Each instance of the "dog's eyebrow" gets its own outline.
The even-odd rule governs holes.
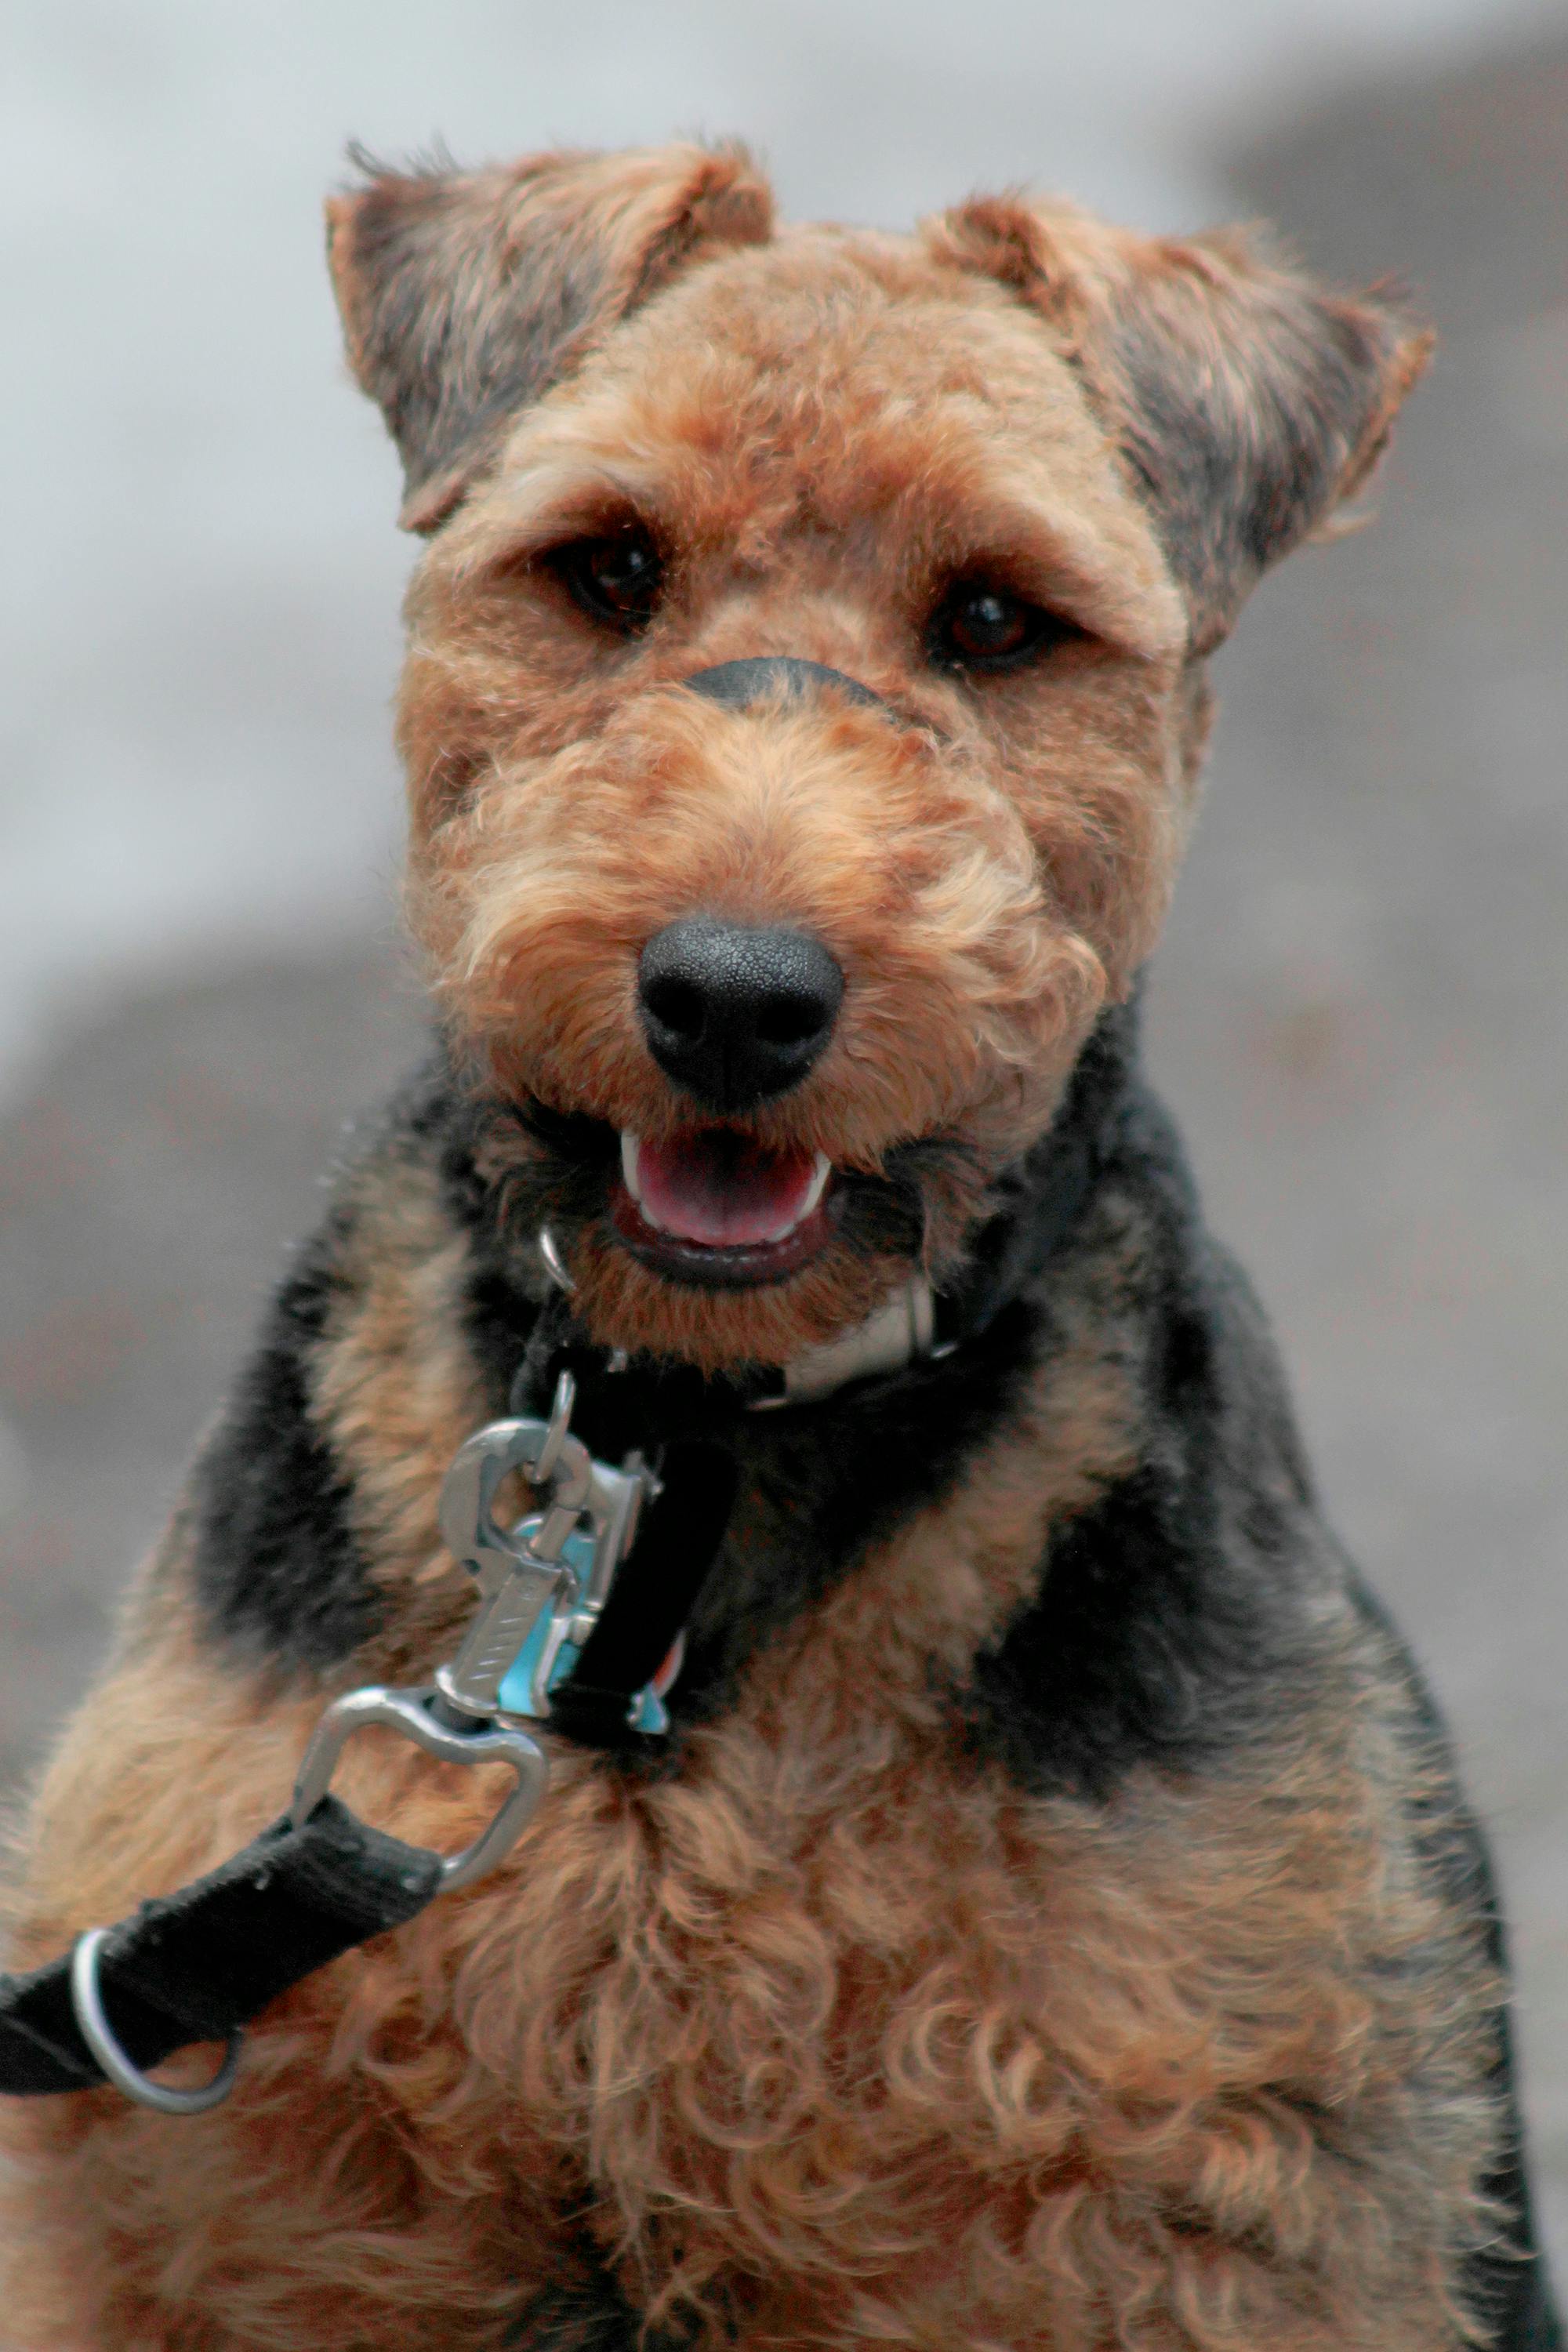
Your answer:
[[[975,495],[972,478],[966,494],[945,500],[932,546],[950,579],[970,572],[997,574],[1103,641],[1141,658],[1158,660],[1182,649],[1188,624],[1184,606],[1157,543],[1136,515],[1127,514],[1108,496],[1086,511],[1080,488],[1054,493],[1047,463],[1039,463],[1037,491],[1021,496],[1014,479],[999,496]]]
[[[464,551],[462,570],[469,575],[540,552],[565,538],[604,528],[614,521],[637,517],[657,525],[664,501],[656,479],[629,467],[595,463],[591,467],[565,457],[553,455],[501,478],[500,496],[485,509],[480,529]]]

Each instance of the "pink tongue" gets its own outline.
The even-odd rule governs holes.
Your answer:
[[[812,1181],[816,1162],[810,1153],[773,1154],[730,1130],[714,1129],[682,1135],[666,1142],[639,1141],[636,1173],[644,1208],[652,1222],[682,1239],[710,1247],[734,1247],[769,1243],[784,1235],[798,1219]]]

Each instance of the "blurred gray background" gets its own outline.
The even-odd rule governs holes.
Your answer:
[[[394,155],[440,135],[468,160],[560,141],[607,145],[690,130],[745,133],[772,165],[786,208],[900,225],[975,187],[1026,180],[1154,226],[1268,214],[1331,275],[1408,277],[1443,334],[1440,360],[1409,413],[1370,533],[1297,560],[1261,591],[1226,656],[1211,802],[1152,985],[1152,1057],[1191,1137],[1215,1222],[1248,1260],[1280,1327],[1331,1509],[1414,1639],[1458,1732],[1471,1784],[1494,1828],[1516,1926],[1528,2086],[1549,2228],[1568,2274],[1568,8],[1463,0],[1106,0],[1090,11],[1022,0],[14,0],[0,8],[0,1788],[16,1788],[101,1655],[115,1591],[158,1521],[348,1114],[374,1098],[412,1048],[419,1013],[395,938],[398,793],[386,722],[408,546],[395,533],[395,464],[342,371],[321,257],[318,205],[350,134]]]

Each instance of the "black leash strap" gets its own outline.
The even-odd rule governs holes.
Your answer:
[[[151,1901],[110,1931],[99,1954],[99,1991],[116,2042],[136,2069],[147,2069],[189,2043],[226,2039],[286,1990],[360,1943],[413,1918],[430,1902],[440,1883],[442,1858],[365,1825],[336,1799],[328,1795],[298,1829],[279,1820],[216,1871],[163,1898]],[[0,2093],[26,2095],[83,2090],[108,2079],[77,2022],[68,1955],[26,1975],[0,1978]]]

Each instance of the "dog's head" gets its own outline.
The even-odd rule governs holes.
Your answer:
[[[452,1026],[514,1111],[530,1200],[552,1223],[595,1336],[705,1362],[781,1361],[859,1320],[915,1263],[951,1272],[997,1174],[1045,1129],[1096,1013],[1126,992],[1158,929],[1190,815],[1207,715],[1202,665],[1259,572],[1324,520],[1365,477],[1426,350],[1384,300],[1332,296],[1231,236],[1154,242],[1015,200],[974,202],[907,238],[823,227],[774,231],[769,192],[740,152],[679,147],[620,156],[552,155],[479,173],[378,173],[330,206],[331,261],[356,374],[383,406],[406,469],[405,522],[433,535],[413,583],[401,725],[413,803],[412,908]]]

